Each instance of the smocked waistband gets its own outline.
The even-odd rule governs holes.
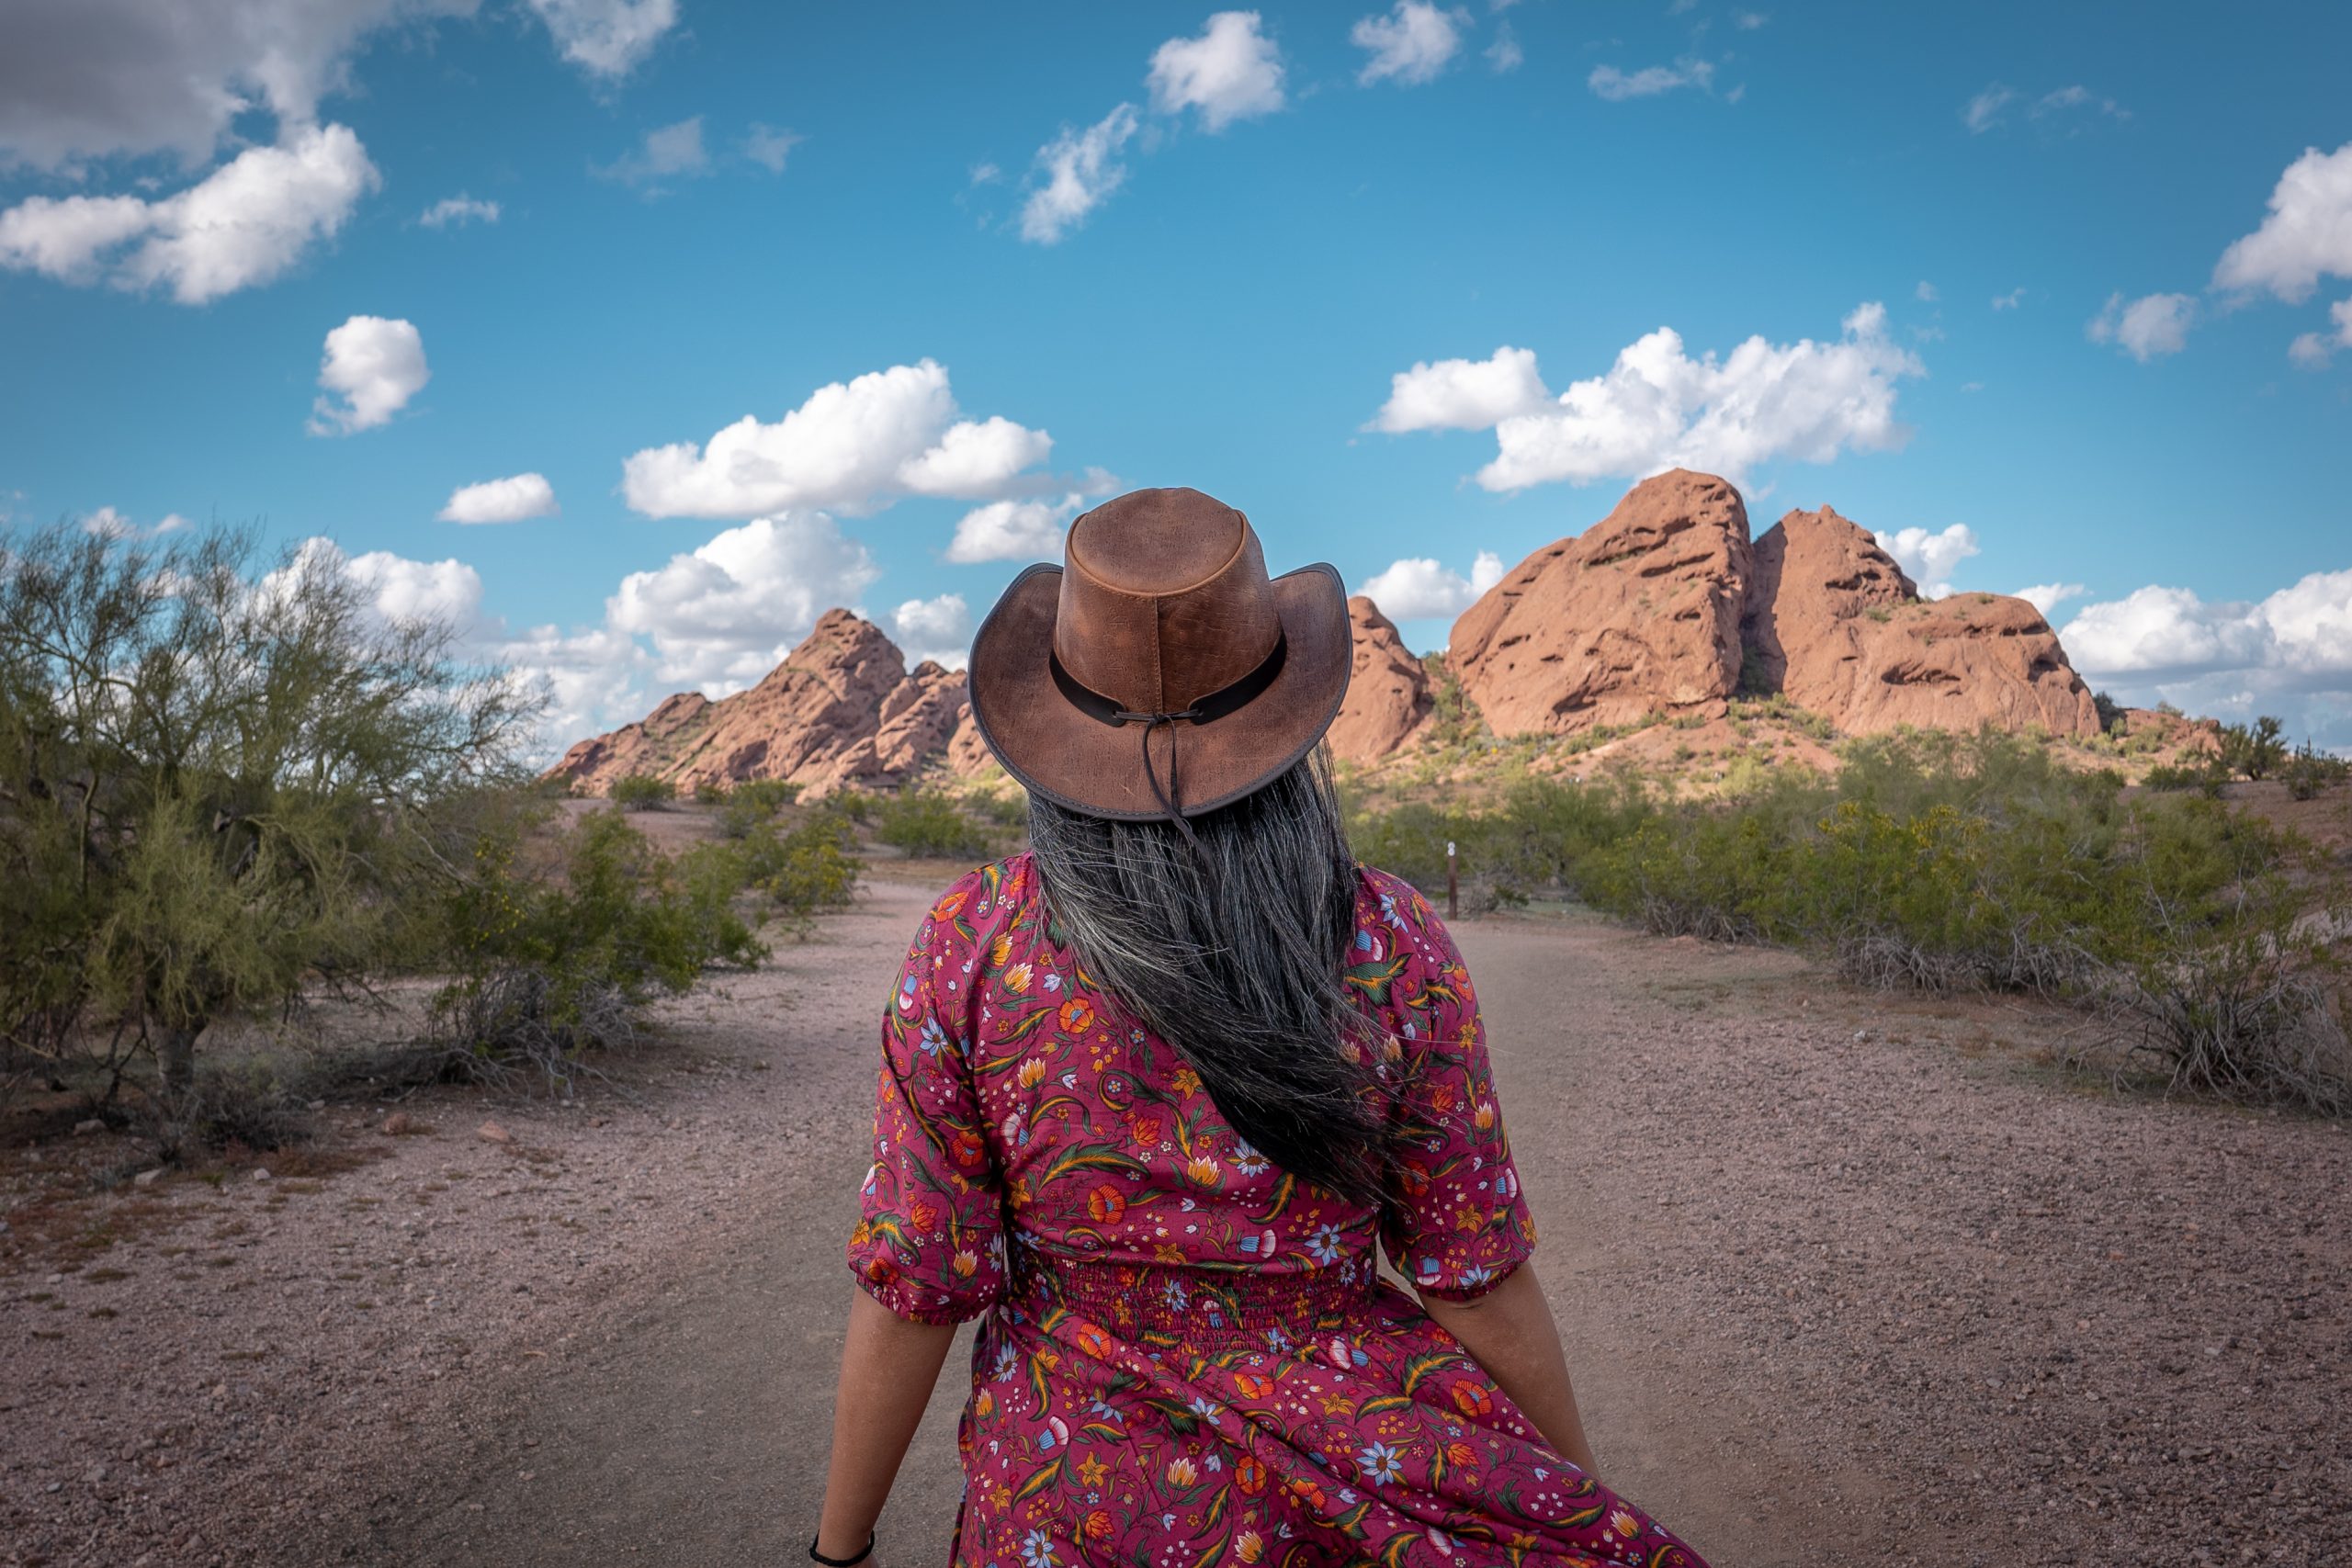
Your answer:
[[[1057,1306],[1127,1337],[1158,1337],[1197,1341],[1277,1332],[1286,1341],[1295,1341],[1362,1307],[1371,1297],[1376,1270],[1369,1256],[1307,1271],[1224,1270],[1196,1266],[1063,1259],[1024,1251],[1015,1263],[1015,1301],[1038,1316]]]

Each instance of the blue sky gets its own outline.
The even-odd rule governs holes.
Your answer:
[[[2145,7],[1428,4],[795,7],[676,0],[20,0],[0,91],[0,503],[21,524],[74,515],[144,532],[173,517],[259,523],[275,543],[330,539],[391,606],[454,614],[478,646],[551,681],[560,730],[608,728],[674,689],[747,684],[836,602],[865,608],[913,652],[959,657],[972,624],[1076,507],[1114,486],[1193,483],[1250,513],[1278,569],[1322,558],[1380,594],[1424,649],[1497,568],[1598,519],[1641,474],[1683,460],[1740,482],[1756,525],[1823,502],[1884,534],[1923,583],[2042,594],[2078,665],[2118,694],[2219,713],[2277,712],[2330,745],[2352,746],[2352,533],[2338,470],[2351,418],[2352,229],[2351,10],[2321,4],[2165,17]]]

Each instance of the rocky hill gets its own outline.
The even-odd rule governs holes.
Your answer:
[[[1719,717],[1733,696],[1781,694],[1845,734],[1878,733],[1902,726],[1973,729],[1983,723],[2073,737],[2099,732],[2096,705],[2040,612],[2022,600],[1978,592],[1928,602],[1870,534],[1829,509],[1792,513],[1753,541],[1738,491],[1715,477],[1677,469],[1638,484],[1600,524],[1529,556],[1454,623],[1449,657],[1465,693],[1498,735],[1570,733],[1651,716]]]
[[[2040,728],[2063,739],[2098,735],[2100,715],[2042,615],[2025,600],[1978,592],[1927,601],[1869,531],[1827,508],[1791,512],[1756,538],[1736,489],[1713,476],[1678,469],[1637,484],[1601,523],[1530,555],[1455,621],[1447,660],[1465,705],[1498,737],[1571,736],[1604,726],[1724,717],[1734,698],[1781,695],[1841,735],[1873,734],[1901,727]],[[971,718],[963,674],[925,660],[910,671],[899,649],[873,624],[836,608],[756,687],[716,701],[690,692],[667,698],[641,721],[575,745],[549,773],[593,795],[629,773],[655,773],[681,786],[765,777],[799,782],[818,795],[841,785],[893,786],[934,761],[968,776],[992,765]],[[1431,732],[1439,683],[1370,598],[1348,602],[1355,645],[1352,685],[1329,738],[1340,759],[1370,765],[1417,750]],[[2158,716],[2132,716],[2135,733]]]
[[[964,676],[926,660],[910,671],[899,650],[879,628],[844,609],[825,612],[806,639],[755,687],[715,701],[691,691],[668,697],[642,720],[574,745],[548,773],[587,794],[604,794],[616,778],[641,773],[670,779],[686,793],[702,784],[769,778],[798,782],[819,795],[843,784],[896,785],[933,758],[947,754],[971,772],[988,761],[971,722]]]

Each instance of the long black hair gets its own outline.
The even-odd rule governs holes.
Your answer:
[[[1170,820],[1114,821],[1077,813],[1033,794],[1029,805],[1030,840],[1050,917],[1080,962],[1111,996],[1182,1055],[1236,1134],[1299,1179],[1363,1202],[1377,1201],[1387,1172],[1386,1116],[1377,1088],[1369,1021],[1347,994],[1340,974],[1351,939],[1359,878],[1327,760],[1322,748],[1243,799],[1190,819],[1190,841]]]

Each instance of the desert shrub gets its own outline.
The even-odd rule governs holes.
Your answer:
[[[964,798],[965,808],[984,823],[999,829],[1024,830],[1028,818],[1028,799],[1026,792],[1015,787],[1008,790],[989,789],[974,790]]]
[[[716,806],[727,800],[730,792],[728,784],[722,780],[705,778],[696,780],[692,795],[696,805]]]
[[[877,808],[876,796],[854,786],[844,786],[825,796],[820,805],[820,809],[853,823],[863,825],[872,820]]]
[[[2283,739],[2283,722],[2274,716],[2260,716],[2250,724],[2226,726],[2222,731],[2220,761],[2228,773],[2258,782],[2275,773],[2287,759],[2288,749]]]
[[[2183,764],[2158,764],[2149,770],[2143,782],[2147,790],[2163,793],[2194,791],[2211,798],[2219,798],[2229,778],[2228,771],[2214,758]]]
[[[2323,789],[2344,782],[2352,767],[2345,759],[2318,751],[2307,742],[2292,754],[2280,770],[2280,777],[2292,799],[2308,802],[2315,798]]]
[[[2105,691],[2098,691],[2093,694],[2095,710],[2101,733],[2112,735],[2125,723],[2125,711],[2122,705],[2117,703]]]
[[[185,1163],[203,1154],[216,1154],[235,1146],[264,1153],[308,1142],[315,1133],[303,1088],[283,1068],[259,1060],[229,1065],[199,1064],[186,1094],[149,1101],[140,1121],[167,1163]]]
[[[744,884],[768,896],[789,924],[804,928],[808,917],[820,910],[847,907],[855,889],[861,865],[854,854],[854,833],[844,818],[820,812],[786,832],[771,821],[754,828],[733,850],[737,873]]]
[[[875,839],[917,858],[967,859],[985,856],[991,849],[989,834],[944,793],[929,789],[910,789],[887,798],[874,812]]]
[[[661,993],[683,991],[711,965],[754,964],[764,953],[752,929],[731,908],[741,879],[731,855],[721,846],[704,846],[674,861],[663,856],[616,810],[585,815],[562,840],[562,875],[539,876],[525,863],[527,824],[507,824],[475,845],[473,871],[448,895],[444,911],[454,976],[435,1000],[435,1029],[463,1076],[495,1078],[517,1069],[535,1069],[552,1081],[567,1081],[588,1053],[636,1039],[643,1007]]]
[[[629,774],[616,780],[610,788],[608,799],[616,807],[625,811],[644,811],[659,808],[674,799],[676,792],[673,781],[649,774]]]
[[[1529,784],[1484,814],[1409,805],[1351,822],[1358,853],[1430,889],[1443,884],[1445,840],[1461,844],[1464,886],[1560,887],[1655,932],[1782,943],[1824,953],[1853,979],[1874,985],[2037,991],[2118,1011],[2172,1083],[2249,1101],[2342,1109],[2347,1089],[2342,1029],[2321,984],[2326,954],[2302,921],[2327,885],[2328,869],[2290,835],[2195,793],[2124,794],[2120,774],[2064,769],[2043,748],[2008,736],[1926,733],[1849,743],[1835,781],[1801,769],[1756,770],[1717,801],[1663,800],[1628,775],[1586,784]]]
[[[770,822],[786,806],[797,800],[803,786],[779,780],[750,780],[739,782],[729,791],[718,815],[718,827],[723,837],[741,840],[763,824]]]
[[[62,525],[40,531],[0,530],[0,1024],[16,1054],[88,1024],[153,1052],[164,1096],[194,1093],[198,1040],[219,1019],[290,1000],[310,986],[345,986],[402,960],[441,876],[466,803],[486,784],[520,785],[513,762],[534,713],[503,672],[466,663],[446,622],[385,619],[335,552],[307,547],[280,557],[258,583],[253,536],[216,527],[194,531],[167,546]]]

